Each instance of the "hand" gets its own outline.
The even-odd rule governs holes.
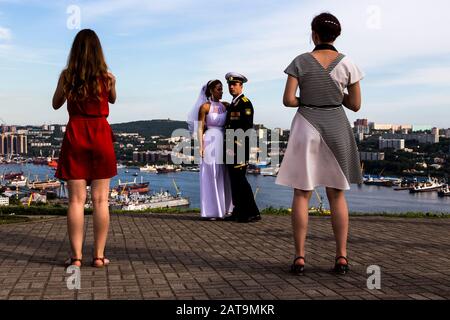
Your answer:
[[[204,148],[200,148],[200,157],[203,158],[204,158]]]
[[[116,79],[114,75],[110,72],[108,72],[108,73],[107,77],[108,75],[109,85],[109,89],[110,89],[115,86],[116,82]]]

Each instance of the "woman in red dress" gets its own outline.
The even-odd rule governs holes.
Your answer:
[[[86,200],[86,186],[91,185],[91,195],[94,211],[93,215],[94,233],[94,255],[92,263],[93,267],[102,267],[108,264],[109,260],[105,258],[104,253],[109,227],[109,214],[108,201],[110,178],[117,175],[116,159],[113,144],[114,140],[112,130],[106,119],[109,114],[109,103],[114,103],[116,99],[115,78],[108,70],[99,39],[94,31],[85,28],[76,35],[70,53],[67,66],[61,73],[53,99],[53,109],[59,109],[67,101],[69,120],[62,145],[58,166],[55,176],[60,179],[68,181],[69,201],[67,218],[68,232],[72,251],[70,259],[66,261],[66,265],[81,266],[82,262],[83,230],[84,226],[84,207]]]

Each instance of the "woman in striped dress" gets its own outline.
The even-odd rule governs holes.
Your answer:
[[[353,133],[345,113],[343,106],[355,112],[360,109],[361,98],[359,81],[363,78],[362,72],[344,55],[338,52],[332,44],[341,32],[341,26],[337,18],[328,13],[322,13],[312,20],[312,38],[316,46],[313,52],[304,53],[295,58],[285,71],[288,75],[283,101],[285,106],[299,108],[292,123],[288,145],[277,179],[276,183],[294,188],[292,221],[295,245],[295,256],[291,271],[297,274],[303,274],[305,261],[305,245],[308,221],[308,204],[313,190],[320,185],[325,187],[332,215],[332,224],[336,242],[336,255],[334,271],[343,275],[349,271],[347,256],[348,212],[344,191],[350,189],[350,184],[360,184],[362,180],[359,156]],[[300,97],[295,97],[298,87],[300,91]]]

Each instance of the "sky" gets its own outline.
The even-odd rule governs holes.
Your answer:
[[[0,123],[22,125],[63,124],[69,120],[65,107],[55,112],[50,105],[59,74],[65,66],[72,42],[79,28],[90,28],[96,31],[102,43],[109,68],[116,75],[118,99],[110,108],[109,123],[116,123],[140,120],[163,119],[183,120],[195,102],[202,85],[211,79],[220,79],[225,83],[224,75],[230,71],[240,72],[249,78],[243,89],[255,107],[255,123],[262,123],[269,127],[289,128],[296,110],[283,107],[282,98],[286,77],[283,71],[296,56],[312,49],[310,23],[314,16],[325,11],[335,14],[342,23],[342,34],[335,43],[337,49],[352,59],[366,74],[361,83],[363,99],[361,110],[357,113],[347,110],[349,121],[364,117],[377,123],[428,125],[450,129],[450,28],[448,24],[449,0],[418,1],[414,0],[345,0],[341,1],[315,0],[245,0],[167,0],[163,1],[127,0],[54,1],[46,0],[0,0]],[[224,100],[231,100],[225,87]]]

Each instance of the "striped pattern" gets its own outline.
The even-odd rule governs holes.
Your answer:
[[[342,107],[335,109],[329,109],[311,108],[301,107],[298,111],[310,124],[314,126],[333,153],[339,164],[349,184],[354,183],[358,184],[362,182],[362,178],[359,155],[351,127],[346,116],[345,112]],[[301,139],[303,137],[297,137]]]
[[[299,79],[299,86],[301,94],[300,99],[302,104],[319,106],[324,105],[341,105],[343,100],[343,93],[339,87],[330,76],[330,72],[334,69],[345,56],[346,55],[340,54],[325,70],[320,64],[310,53],[306,53],[297,57],[288,67],[285,72]]]
[[[342,105],[343,93],[336,82],[331,78],[330,74],[333,70],[345,56],[341,53],[326,69],[308,52],[297,57],[288,67],[285,72],[299,79],[301,107],[297,111],[313,126],[314,126],[333,153],[349,183],[362,183],[362,178],[359,155],[353,132],[350,125]],[[300,136],[293,139],[305,139]],[[330,106],[340,106],[331,109]],[[303,106],[308,104],[310,107]]]

